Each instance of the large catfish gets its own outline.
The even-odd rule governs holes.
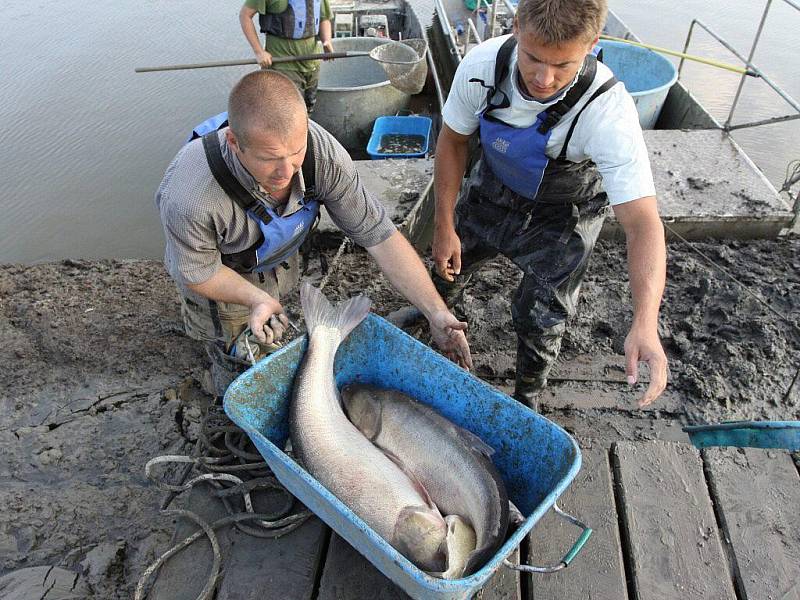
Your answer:
[[[475,548],[466,558],[461,577],[472,574],[491,558],[505,539],[509,521],[509,503],[505,486],[496,468],[488,457],[493,451],[475,435],[455,425],[431,408],[398,391],[361,384],[351,384],[342,389],[342,398],[347,415],[366,437],[402,464],[426,489],[442,513],[448,516],[457,515],[465,519],[474,530],[477,539]],[[452,560],[447,569],[453,571]]]
[[[372,444],[344,415],[333,375],[334,356],[341,342],[368,315],[370,304],[369,298],[359,296],[333,307],[319,290],[304,282],[300,294],[309,336],[308,350],[296,376],[291,413],[291,435],[293,448],[310,474],[352,510],[379,535],[417,566],[426,571],[442,571],[445,565],[444,553],[446,546],[447,524],[425,490],[379,449]]]

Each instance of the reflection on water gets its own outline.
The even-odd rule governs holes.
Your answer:
[[[74,0],[60,2],[57,11],[20,0],[5,0],[0,7],[0,115],[5,141],[0,148],[0,165],[4,179],[0,228],[0,262],[33,262],[71,257],[161,257],[163,240],[152,196],[163,172],[193,125],[223,109],[230,86],[250,67],[134,74],[133,67],[251,57],[238,25],[238,4],[188,0],[115,2],[112,11]],[[738,3],[735,12],[723,0],[650,0],[612,0],[611,6],[645,42],[673,48],[682,43],[692,15],[699,15],[746,53],[760,16],[761,3]],[[755,61],[796,97],[800,97],[800,86],[790,33],[800,24],[800,14],[776,2]],[[735,136],[774,183],[781,183],[786,162],[800,156],[796,142],[800,125],[796,122],[741,132]],[[717,118],[724,120],[738,81],[737,75],[690,63],[684,69],[684,81]],[[748,81],[734,122],[790,113],[787,106],[759,82]],[[734,59],[702,34],[697,34],[689,51],[733,63]]]
[[[75,0],[60,2],[58,9],[20,0],[5,0],[0,7],[0,121],[3,125],[5,143],[0,147],[0,163],[4,179],[0,225],[0,262],[31,262],[68,257],[161,257],[163,240],[152,197],[165,169],[193,125],[224,108],[229,89],[247,67],[141,74],[133,73],[136,66],[195,62],[252,56],[238,27],[237,6],[215,2],[172,1],[116,2],[111,10]]]

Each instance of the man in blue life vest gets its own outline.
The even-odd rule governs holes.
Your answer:
[[[167,170],[155,196],[166,238],[165,265],[180,293],[184,323],[188,336],[204,342],[212,362],[212,393],[221,397],[230,382],[250,364],[241,342],[245,340],[255,359],[275,350],[288,324],[280,299],[295,289],[300,277],[299,248],[315,224],[322,205],[336,225],[356,243],[365,247],[394,287],[428,317],[434,342],[452,359],[467,367],[471,366],[470,350],[464,333],[466,326],[452,315],[437,292],[419,256],[393,224],[380,202],[363,186],[348,152],[326,131],[308,118],[303,100],[293,83],[278,72],[261,70],[246,75],[234,87],[228,100],[228,125],[221,120],[197,132],[200,136],[183,146]]]
[[[272,58],[307,55],[333,52],[331,19],[332,15],[328,0],[245,0],[239,14],[240,26],[260,65],[264,68],[272,68],[281,72],[294,82],[304,96],[308,111],[312,112],[316,101],[321,61],[295,61],[273,64]],[[253,21],[255,15],[259,16],[260,31],[266,35],[263,47]]]
[[[451,305],[481,263],[501,253],[514,262],[524,274],[512,302],[512,318],[518,336],[515,397],[535,409],[549,372],[559,352],[567,318],[574,314],[580,286],[609,204],[626,235],[634,318],[625,342],[627,380],[632,384],[638,379],[638,362],[648,362],[651,382],[639,402],[640,407],[652,403],[666,387],[667,361],[657,331],[658,312],[665,282],[666,257],[664,233],[658,212],[649,160],[634,103],[622,85],[592,53],[607,16],[607,0],[519,0],[512,35],[490,39],[469,52],[458,68],[445,106],[435,159],[436,214],[432,253],[437,287]],[[468,160],[468,142],[478,132],[482,153],[461,188]]]

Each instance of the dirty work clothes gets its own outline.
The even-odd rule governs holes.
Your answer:
[[[567,318],[574,314],[581,282],[604,219],[608,202],[595,166],[591,162],[575,163],[553,160],[549,162],[536,202],[523,198],[502,184],[481,161],[477,163],[468,180],[456,209],[456,229],[462,244],[462,270],[456,282],[451,283],[434,274],[434,284],[450,306],[481,264],[500,253],[512,260],[523,271],[523,278],[512,300],[512,317],[518,337],[517,362],[517,391],[521,391],[520,378],[528,380],[528,388],[542,389],[546,384],[546,377],[559,352]]]
[[[265,41],[265,50],[274,56],[296,56],[322,53],[322,47],[317,38],[318,32],[313,36],[301,39],[290,39],[267,34]],[[260,13],[280,14],[286,11],[289,5],[288,0],[245,0],[245,6]],[[282,72],[291,71],[306,73],[319,70],[321,61],[303,61],[277,64],[273,68]],[[320,10],[320,21],[333,19],[328,0],[322,0]]]
[[[596,164],[611,205],[656,195],[648,155],[635,106],[632,99],[622,84],[619,83],[592,101],[581,114],[565,151],[566,160],[576,163],[590,160]],[[470,135],[478,129],[480,116],[486,105],[486,89],[473,78],[491,84],[494,80],[496,58],[500,48],[509,36],[500,36],[486,41],[470,51],[458,67],[442,114],[445,124],[459,134]],[[499,89],[510,99],[510,106],[492,111],[492,116],[513,127],[526,128],[534,124],[539,113],[563,99],[579,78],[547,102],[540,102],[523,95],[519,89],[517,61],[518,50],[514,49],[510,59],[509,76],[505,77]],[[594,81],[574,107],[568,111],[554,128],[546,144],[545,153],[549,159],[558,158],[572,123],[593,93],[614,74],[606,66],[598,62]]]
[[[279,64],[274,66],[275,70],[279,71],[290,79],[303,94],[307,109],[311,114],[316,103],[319,80],[319,69],[308,72],[280,69],[284,65]]]
[[[235,254],[253,246],[260,240],[261,231],[257,222],[225,194],[212,174],[200,138],[183,146],[168,168],[155,197],[166,239],[165,264],[182,297],[182,312],[187,333],[192,338],[227,348],[236,336],[246,327],[249,310],[244,306],[211,301],[191,291],[186,285],[201,283],[211,278],[222,266],[221,254]],[[335,224],[356,243],[366,248],[387,240],[396,230],[382,205],[362,184],[358,173],[346,150],[326,131],[311,120],[309,124],[315,155],[315,179],[316,195]],[[224,140],[225,130],[219,132],[223,159],[233,175],[256,199],[284,214],[297,208],[304,192],[302,171],[294,177],[290,199],[282,206],[273,201],[246,170]],[[282,266],[261,274],[240,275],[278,300],[285,299],[300,279],[299,257],[295,255],[287,261],[288,269]]]
[[[221,267],[221,253],[234,254],[251,247],[259,241],[261,233],[258,223],[225,194],[211,172],[200,138],[184,145],[168,168],[155,197],[166,239],[165,266],[178,285],[181,293],[199,303],[204,300],[190,291],[185,284],[197,284],[209,280]],[[310,133],[314,144],[316,194],[334,223],[359,246],[371,247],[389,238],[396,230],[384,208],[373,194],[364,187],[351,158],[335,138],[316,123],[309,121]],[[274,202],[242,165],[224,139],[224,130],[219,132],[223,158],[234,176],[256,199],[282,212],[294,210],[302,197],[304,186],[301,171],[294,176],[291,197],[285,205]]]

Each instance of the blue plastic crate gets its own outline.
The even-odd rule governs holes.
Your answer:
[[[559,426],[488,385],[378,316],[371,314],[344,341],[335,358],[334,373],[338,388],[353,381],[395,388],[429,405],[458,425],[475,433],[496,450],[493,460],[504,479],[509,497],[521,511],[525,520],[484,567],[468,577],[456,580],[437,579],[421,571],[380,537],[364,522],[283,451],[289,432],[289,410],[295,374],[303,358],[307,343],[306,336],[296,339],[277,352],[266,357],[234,381],[225,393],[224,406],[229,418],[246,431],[280,482],[293,494],[388,577],[417,600],[464,600],[472,597],[504,562],[538,521],[554,504],[581,468],[581,454],[576,442]],[[561,564],[566,566],[591,533],[587,529]]]
[[[431,125],[432,121],[429,117],[419,116],[384,116],[377,118],[373,126],[373,130],[367,146],[367,151],[372,159],[399,158],[416,158],[423,157],[428,153]],[[381,138],[385,135],[398,134],[420,135],[424,137],[423,147],[418,152],[399,154],[387,154],[380,151]]]

